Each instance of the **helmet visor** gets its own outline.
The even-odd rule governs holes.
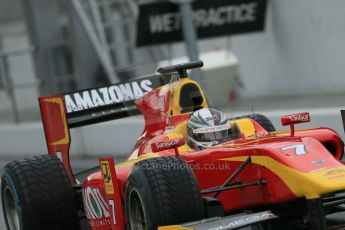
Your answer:
[[[193,130],[193,135],[195,140],[201,142],[223,141],[228,139],[230,126],[228,125],[230,124],[225,124],[227,125],[222,125],[213,127],[201,128]]]

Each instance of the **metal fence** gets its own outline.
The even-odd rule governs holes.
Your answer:
[[[11,57],[16,56],[20,56],[24,54],[31,54],[36,51],[34,47],[27,47],[29,48],[7,51],[1,51],[0,54],[0,72],[2,81],[1,82],[1,88],[6,91],[7,94],[11,103],[14,122],[19,123],[20,119],[18,111],[17,101],[15,93],[15,90],[21,88],[30,88],[39,86],[40,82],[38,81],[34,83],[25,83],[21,84],[21,83],[14,84],[13,80],[10,75],[8,65],[8,58]]]
[[[49,92],[48,85],[45,81],[45,79],[38,79],[35,68],[33,68],[33,73],[34,79],[29,82],[22,81],[21,79],[25,79],[25,76],[15,76],[11,72],[11,68],[24,68],[21,72],[25,72],[29,71],[24,66],[20,66],[20,63],[16,63],[16,58],[19,58],[23,56],[29,56],[31,61],[35,58],[35,54],[42,51],[35,47],[27,47],[29,48],[4,51],[0,51],[0,93],[6,97],[6,99],[0,100],[0,118],[1,116],[0,123],[9,122],[19,123],[24,121],[33,120],[39,120],[39,110],[37,100],[37,96],[45,93],[41,92]],[[49,48],[50,53],[47,57],[52,59],[47,62],[53,65],[49,67],[50,79],[49,85],[55,84],[56,92],[63,92],[75,90],[75,73],[62,73],[58,71],[54,71],[60,66],[56,63],[57,57],[54,58],[55,53],[53,48]],[[154,73],[157,67],[157,64],[145,64],[141,65],[133,66],[116,71],[113,73],[120,75],[125,76],[132,72],[139,72],[143,75],[148,75]],[[28,109],[23,109],[18,102],[22,100],[21,92],[26,90],[30,90],[38,92],[31,98],[26,98],[26,100],[31,105],[27,105]],[[4,101],[9,102],[10,106],[4,113],[4,107],[3,105]],[[100,82],[99,85],[107,84],[107,82]],[[9,118],[4,119],[4,115]],[[121,79],[127,81],[130,79]]]

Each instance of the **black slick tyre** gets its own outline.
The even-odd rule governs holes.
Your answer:
[[[179,224],[204,218],[204,209],[202,199],[196,179],[193,172],[185,161],[177,157],[159,157],[142,161],[136,164],[133,168],[127,180],[126,189],[126,199],[125,206],[126,210],[127,226],[127,230],[151,230],[156,229],[160,226]]]
[[[7,164],[4,168],[1,177],[1,191],[2,205],[7,229],[12,230],[70,230],[80,229],[79,225],[78,212],[73,189],[68,180],[64,167],[58,158],[48,155],[43,155],[20,161],[14,161]]]
[[[246,115],[238,117],[232,118],[230,119],[233,120],[247,118],[253,119],[254,120],[260,124],[265,130],[269,132],[273,132],[277,130],[275,128],[274,126],[270,120],[265,116],[260,114],[249,114],[251,115]]]

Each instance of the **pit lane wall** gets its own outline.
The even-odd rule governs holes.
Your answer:
[[[123,157],[127,156],[132,149],[137,138],[140,134],[144,126],[144,120],[140,115],[119,120],[73,129],[71,131],[71,156],[76,157],[101,157],[114,156],[115,158],[119,156]],[[18,125],[0,125],[0,158],[9,159],[21,159],[25,157],[29,157],[35,155],[46,154],[47,150],[42,123],[40,122],[35,122],[31,123],[25,123]],[[344,134],[339,111],[341,107],[323,108],[314,108],[307,109],[311,115],[311,123],[298,125],[298,128],[307,127],[315,127],[320,126],[333,128],[344,138]],[[280,123],[280,116],[295,113],[303,111],[300,108],[292,107],[283,110],[257,111],[256,112],[266,115],[273,123],[278,130],[283,128]],[[248,114],[248,111],[236,111],[221,109],[225,111],[228,117],[235,117],[239,115]]]
[[[144,125],[144,121],[142,117],[137,116],[118,120],[84,127],[71,130],[71,148],[70,153],[73,157],[108,156],[122,156],[127,155],[132,148]],[[42,122],[32,122],[30,123],[24,123],[17,125],[0,125],[0,156],[6,158],[16,158],[20,159],[24,157],[29,157],[35,155],[46,154],[47,150]]]

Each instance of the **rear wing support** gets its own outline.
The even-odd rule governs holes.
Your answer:
[[[124,209],[121,201],[120,192],[119,186],[118,186],[114,160],[113,158],[99,158],[100,167],[104,184],[107,204],[108,204],[108,210],[110,215],[111,221],[111,230],[121,230],[125,229],[125,220]]]

